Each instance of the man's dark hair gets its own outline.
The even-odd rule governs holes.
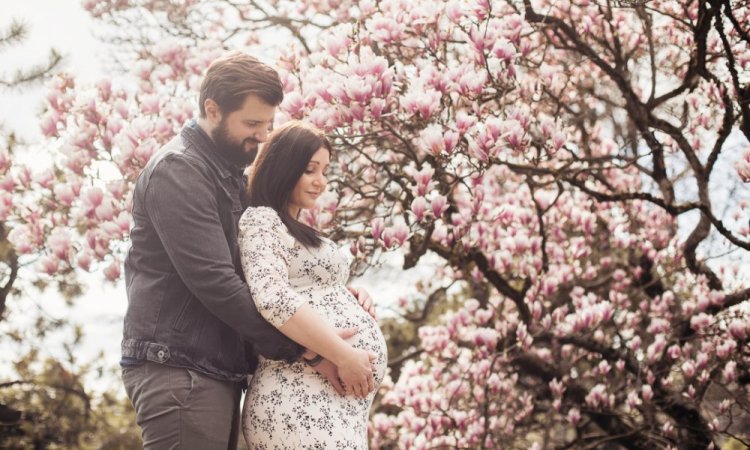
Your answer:
[[[290,215],[288,208],[292,193],[298,181],[302,176],[314,154],[322,147],[332,154],[332,146],[321,130],[299,121],[290,121],[273,131],[264,145],[255,162],[248,187],[247,197],[249,201],[249,206],[265,206],[273,208],[279,215],[293,237],[303,245],[317,248],[321,245],[320,232],[300,222]]]
[[[205,101],[210,98],[217,103],[221,111],[225,115],[240,109],[248,94],[256,95],[270,106],[278,106],[283,100],[283,87],[277,72],[272,68],[253,57],[239,52],[232,52],[216,60],[211,64],[201,84],[199,101],[200,117],[206,118]]]

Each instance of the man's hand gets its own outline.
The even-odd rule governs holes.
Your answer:
[[[337,393],[343,396],[347,394],[339,378],[337,367],[329,360],[324,359],[314,367],[317,372],[325,377],[333,386]],[[354,336],[358,332],[358,328],[353,327],[351,328],[341,328],[336,330],[338,335],[343,339],[346,340]],[[317,355],[308,349],[302,356],[306,359],[312,359]]]
[[[325,359],[313,368],[323,376],[331,383],[338,394],[343,396],[346,395],[346,392],[342,385],[340,380],[338,376],[338,371],[335,365],[331,362]]]
[[[373,301],[370,295],[365,289],[361,288],[355,288],[351,286],[347,288],[350,292],[358,301],[362,308],[376,320],[377,320],[377,316]]]

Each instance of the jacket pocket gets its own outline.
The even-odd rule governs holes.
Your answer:
[[[176,313],[172,321],[171,328],[178,331],[184,331],[191,320],[191,311],[195,309],[193,304],[197,301],[188,290],[173,300],[175,301],[179,301],[179,309],[176,310]]]

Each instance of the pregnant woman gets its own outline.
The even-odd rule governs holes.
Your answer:
[[[385,374],[387,357],[384,337],[376,322],[359,304],[345,286],[349,273],[348,259],[333,242],[314,229],[296,220],[301,210],[312,208],[317,198],[325,189],[332,145],[319,130],[299,122],[289,122],[272,133],[254,165],[248,192],[250,206],[240,220],[240,242],[243,269],[254,300],[263,317],[285,334],[309,349],[303,361],[292,363],[261,359],[249,387],[243,410],[243,432],[250,448],[260,450],[303,449],[367,449],[367,417],[374,395]],[[332,384],[313,367],[320,362],[321,356],[335,365],[347,395],[340,395]],[[357,328],[357,333],[347,341],[339,337],[335,329]]]

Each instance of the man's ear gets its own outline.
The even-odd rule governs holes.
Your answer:
[[[221,121],[221,111],[218,104],[212,99],[207,98],[204,103],[204,108],[206,113],[206,117],[209,121],[216,122]]]

